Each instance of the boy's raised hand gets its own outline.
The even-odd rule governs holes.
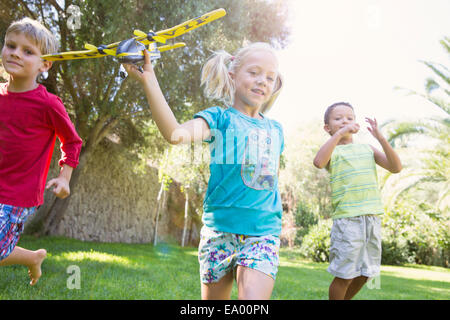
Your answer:
[[[144,65],[142,66],[143,72],[141,72],[137,66],[133,64],[124,63],[123,65],[128,75],[142,83],[144,83],[146,79],[148,79],[149,74],[150,75],[154,75],[154,71],[151,62],[150,56],[147,50],[144,50]]]
[[[366,121],[370,126],[371,127],[367,127],[368,131],[378,140],[383,137],[381,131],[379,130],[376,118],[371,119],[367,117],[366,116]]]
[[[344,126],[344,127],[337,131],[337,133],[341,134],[343,136],[347,134],[347,133],[356,134],[359,130],[360,127],[358,123],[354,122],[356,123],[351,123]]]

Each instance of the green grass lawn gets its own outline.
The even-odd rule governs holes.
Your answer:
[[[196,248],[184,248],[174,245],[161,244],[155,247],[149,244],[93,243],[58,237],[50,237],[37,239],[23,235],[18,245],[31,250],[42,248],[47,249],[48,255],[42,266],[43,275],[35,287],[28,286],[29,281],[26,268],[22,266],[0,267],[0,300],[9,299],[165,299],[189,299],[196,300],[200,298],[199,271]],[[371,283],[372,290],[365,286],[355,299],[450,299],[450,270],[437,267],[409,265],[405,267],[382,266],[381,276]],[[333,277],[326,271],[328,264],[311,262],[301,258],[292,250],[282,248],[278,276],[271,299],[283,299],[322,300],[328,298],[328,287]],[[74,264],[80,271],[80,289],[68,289],[68,283],[73,284],[73,273],[68,273],[68,268]],[[237,299],[236,285],[233,290],[232,298]]]

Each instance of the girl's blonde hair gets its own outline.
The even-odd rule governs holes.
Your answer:
[[[212,54],[202,68],[201,81],[201,85],[205,85],[204,90],[206,96],[210,98],[221,100],[228,105],[232,105],[234,100],[235,86],[229,72],[236,73],[242,66],[243,62],[249,53],[259,50],[269,51],[276,57],[275,51],[269,44],[261,42],[257,42],[249,45],[238,50],[234,56],[223,50],[217,51]],[[280,93],[283,83],[280,73],[277,77],[275,86],[271,97],[261,108],[260,112],[265,113],[269,110]]]
[[[22,33],[30,40],[35,43],[40,50],[42,55],[58,52],[58,43],[56,39],[52,33],[44,26],[39,22],[27,17],[20,20],[14,22],[7,28],[6,35],[13,33]]]

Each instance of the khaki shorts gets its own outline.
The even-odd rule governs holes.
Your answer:
[[[361,276],[369,277],[369,278],[377,276],[380,272],[381,256],[381,218],[377,215],[364,215],[360,216],[347,218],[341,218],[333,220],[333,225],[331,231],[330,264],[327,271],[336,277],[344,279],[352,279]]]

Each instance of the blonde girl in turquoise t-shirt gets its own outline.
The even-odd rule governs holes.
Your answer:
[[[328,270],[335,277],[329,288],[329,299],[350,299],[359,291],[369,278],[378,275],[381,261],[381,223],[379,215],[383,213],[383,209],[377,183],[376,164],[393,173],[398,173],[402,169],[400,158],[379,130],[376,119],[366,118],[369,132],[375,137],[383,148],[383,152],[368,144],[353,144],[353,135],[359,131],[359,125],[355,120],[354,108],[348,103],[340,102],[334,104],[327,108],[324,118],[324,128],[331,136],[328,140],[319,150],[314,160],[314,165],[318,168],[326,167],[330,172],[333,211],[332,215],[333,225],[331,232],[330,263]]]
[[[270,299],[277,271],[282,208],[278,185],[278,170],[279,158],[283,148],[283,137],[281,125],[275,121],[267,119],[264,114],[272,105],[282,86],[281,78],[278,72],[278,62],[274,51],[267,43],[254,43],[239,50],[234,56],[224,51],[215,52],[202,68],[202,79],[207,97],[224,101],[226,108],[212,107],[196,114],[193,120],[180,124],[176,120],[161,91],[147,52],[142,74],[135,65],[125,65],[127,72],[142,84],[149,103],[153,118],[165,139],[172,144],[208,141],[211,147],[211,174],[204,203],[203,225],[199,247],[199,256],[202,299],[229,299],[234,281],[236,279],[239,299]]]

